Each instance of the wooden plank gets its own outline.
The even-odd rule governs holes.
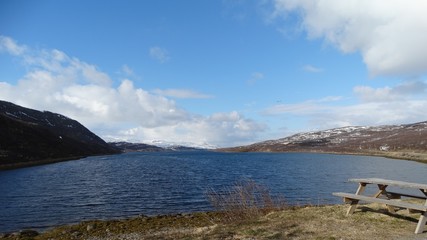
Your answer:
[[[392,186],[408,188],[421,189],[423,189],[427,191],[427,184],[414,183],[410,182],[399,181],[383,179],[379,178],[361,178],[359,179],[349,179],[350,182],[366,183],[371,184],[379,184]]]
[[[332,195],[341,197],[352,200],[359,200],[367,202],[372,202],[384,204],[393,206],[398,207],[409,209],[417,210],[425,212],[427,211],[427,206],[423,206],[423,205],[405,202],[391,200],[385,199],[377,198],[361,195],[354,194],[348,193],[336,192]]]
[[[425,196],[413,195],[404,193],[392,192],[388,191],[384,194],[386,195],[390,198],[398,197],[402,196],[405,197],[421,199],[426,200],[427,197]]]

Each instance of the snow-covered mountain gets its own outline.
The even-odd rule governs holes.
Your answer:
[[[153,145],[164,148],[172,149],[178,147],[185,147],[199,149],[215,149],[218,147],[207,143],[203,143],[183,142],[172,142],[160,140],[154,140],[152,141],[145,141],[144,143],[150,144]]]
[[[222,149],[226,151],[253,152],[257,151],[268,152],[290,152],[294,151],[301,152],[332,152],[362,154],[368,153],[401,152],[427,152],[427,122],[420,122],[420,123],[397,125],[389,125],[373,127],[365,126],[352,126],[312,132],[301,133],[280,139],[261,142],[249,145],[232,148]]]
[[[186,143],[188,144],[182,143],[180,144],[162,141],[158,141],[148,142],[151,144],[143,143],[132,143],[124,141],[109,142],[110,145],[114,147],[119,149],[124,152],[149,152],[172,151],[183,151],[206,150],[215,148],[210,145],[205,145]]]

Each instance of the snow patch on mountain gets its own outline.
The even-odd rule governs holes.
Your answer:
[[[317,144],[328,145],[335,145],[346,144],[351,142],[353,145],[357,142],[361,144],[378,142],[391,140],[395,142],[397,138],[407,139],[409,135],[413,134],[415,132],[420,132],[427,131],[427,122],[420,122],[420,123],[396,125],[370,126],[350,126],[319,131],[314,131],[296,134],[275,140],[270,140],[250,145],[251,146],[265,147],[274,146],[285,146],[310,144],[314,146],[320,146]],[[380,151],[388,151],[392,146],[385,144],[380,147]]]
[[[172,142],[161,140],[145,140],[147,141],[142,141],[142,143],[154,145],[159,147],[172,149],[175,147],[185,147],[203,149],[215,149],[218,147],[217,146],[209,144],[210,143],[203,143],[183,142]]]

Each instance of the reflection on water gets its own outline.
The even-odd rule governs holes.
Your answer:
[[[131,153],[111,156],[91,157],[75,161],[0,172],[0,233],[27,228],[43,229],[55,225],[73,223],[83,220],[115,218],[142,214],[151,215],[211,210],[204,193],[210,188],[217,189],[234,184],[238,180],[251,179],[269,188],[273,194],[283,194],[290,204],[323,204],[340,203],[340,199],[330,194],[335,191],[355,192],[356,186],[347,182],[347,178],[377,177],[416,182],[426,182],[427,165],[413,162],[374,157],[295,153],[222,153],[199,151],[201,152]]]

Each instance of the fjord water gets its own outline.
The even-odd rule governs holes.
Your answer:
[[[336,191],[354,192],[357,185],[347,182],[348,178],[378,177],[405,181],[426,183],[427,164],[378,157],[298,153],[223,153],[203,151],[183,152],[135,153],[107,156],[90,157],[79,160],[7,171],[0,171],[0,232],[8,232],[28,228],[42,230],[52,226],[77,222],[92,219],[108,219],[139,215],[150,215],[182,213],[211,210],[205,191],[211,188],[219,190],[233,185],[236,181],[250,179],[269,188],[272,195],[284,195],[289,204],[328,204],[341,203],[340,199],[330,194]]]

